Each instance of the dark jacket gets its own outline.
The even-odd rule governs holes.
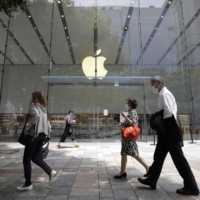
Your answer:
[[[166,140],[170,141],[174,143],[181,142],[183,147],[183,140],[181,128],[177,125],[177,123],[173,115],[172,117],[171,117],[164,119],[163,120],[163,131],[157,132],[158,136],[166,135],[164,136],[166,136]]]

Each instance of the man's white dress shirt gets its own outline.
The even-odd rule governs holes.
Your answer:
[[[159,111],[163,109],[164,109],[164,114],[163,118],[165,119],[166,118],[172,117],[172,113],[174,116],[176,120],[177,116],[177,106],[175,98],[171,92],[165,87],[157,94],[159,94],[158,97],[158,109]]]

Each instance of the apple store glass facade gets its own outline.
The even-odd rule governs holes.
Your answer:
[[[200,127],[200,97],[199,93],[200,71],[200,39],[199,35],[200,29],[200,0],[134,0],[115,1],[111,0],[91,0],[87,1],[77,0],[31,0],[28,8],[25,12],[13,13],[13,17],[9,17],[3,13],[0,13],[0,81],[1,85],[0,96],[0,140],[16,139],[20,132],[28,112],[28,108],[32,92],[40,90],[45,94],[51,114],[51,121],[53,132],[53,137],[56,141],[63,132],[65,123],[64,118],[70,109],[74,109],[77,122],[74,126],[76,137],[82,139],[95,139],[99,141],[111,138],[120,139],[119,123],[122,119],[119,113],[123,110],[128,97],[134,97],[138,102],[138,109],[139,123],[144,127],[139,140],[152,142],[154,133],[149,126],[150,115],[157,111],[157,95],[152,93],[150,86],[150,78],[159,74],[165,78],[167,88],[173,93],[177,101],[179,118],[181,122],[185,140],[194,140],[199,139]]]

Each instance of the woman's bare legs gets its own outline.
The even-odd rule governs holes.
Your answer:
[[[134,156],[134,157],[139,163],[145,167],[147,173],[149,170],[149,165],[145,162],[143,158],[139,156]]]
[[[123,155],[125,154],[121,155],[121,170],[119,174],[117,175],[120,176],[125,173],[127,161],[127,155]]]

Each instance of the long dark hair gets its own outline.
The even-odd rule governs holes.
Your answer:
[[[32,98],[30,104],[34,103],[33,104],[37,107],[37,103],[44,107],[45,109],[46,107],[47,113],[47,117],[49,120],[49,109],[48,109],[44,95],[42,91],[36,91],[32,93]]]

